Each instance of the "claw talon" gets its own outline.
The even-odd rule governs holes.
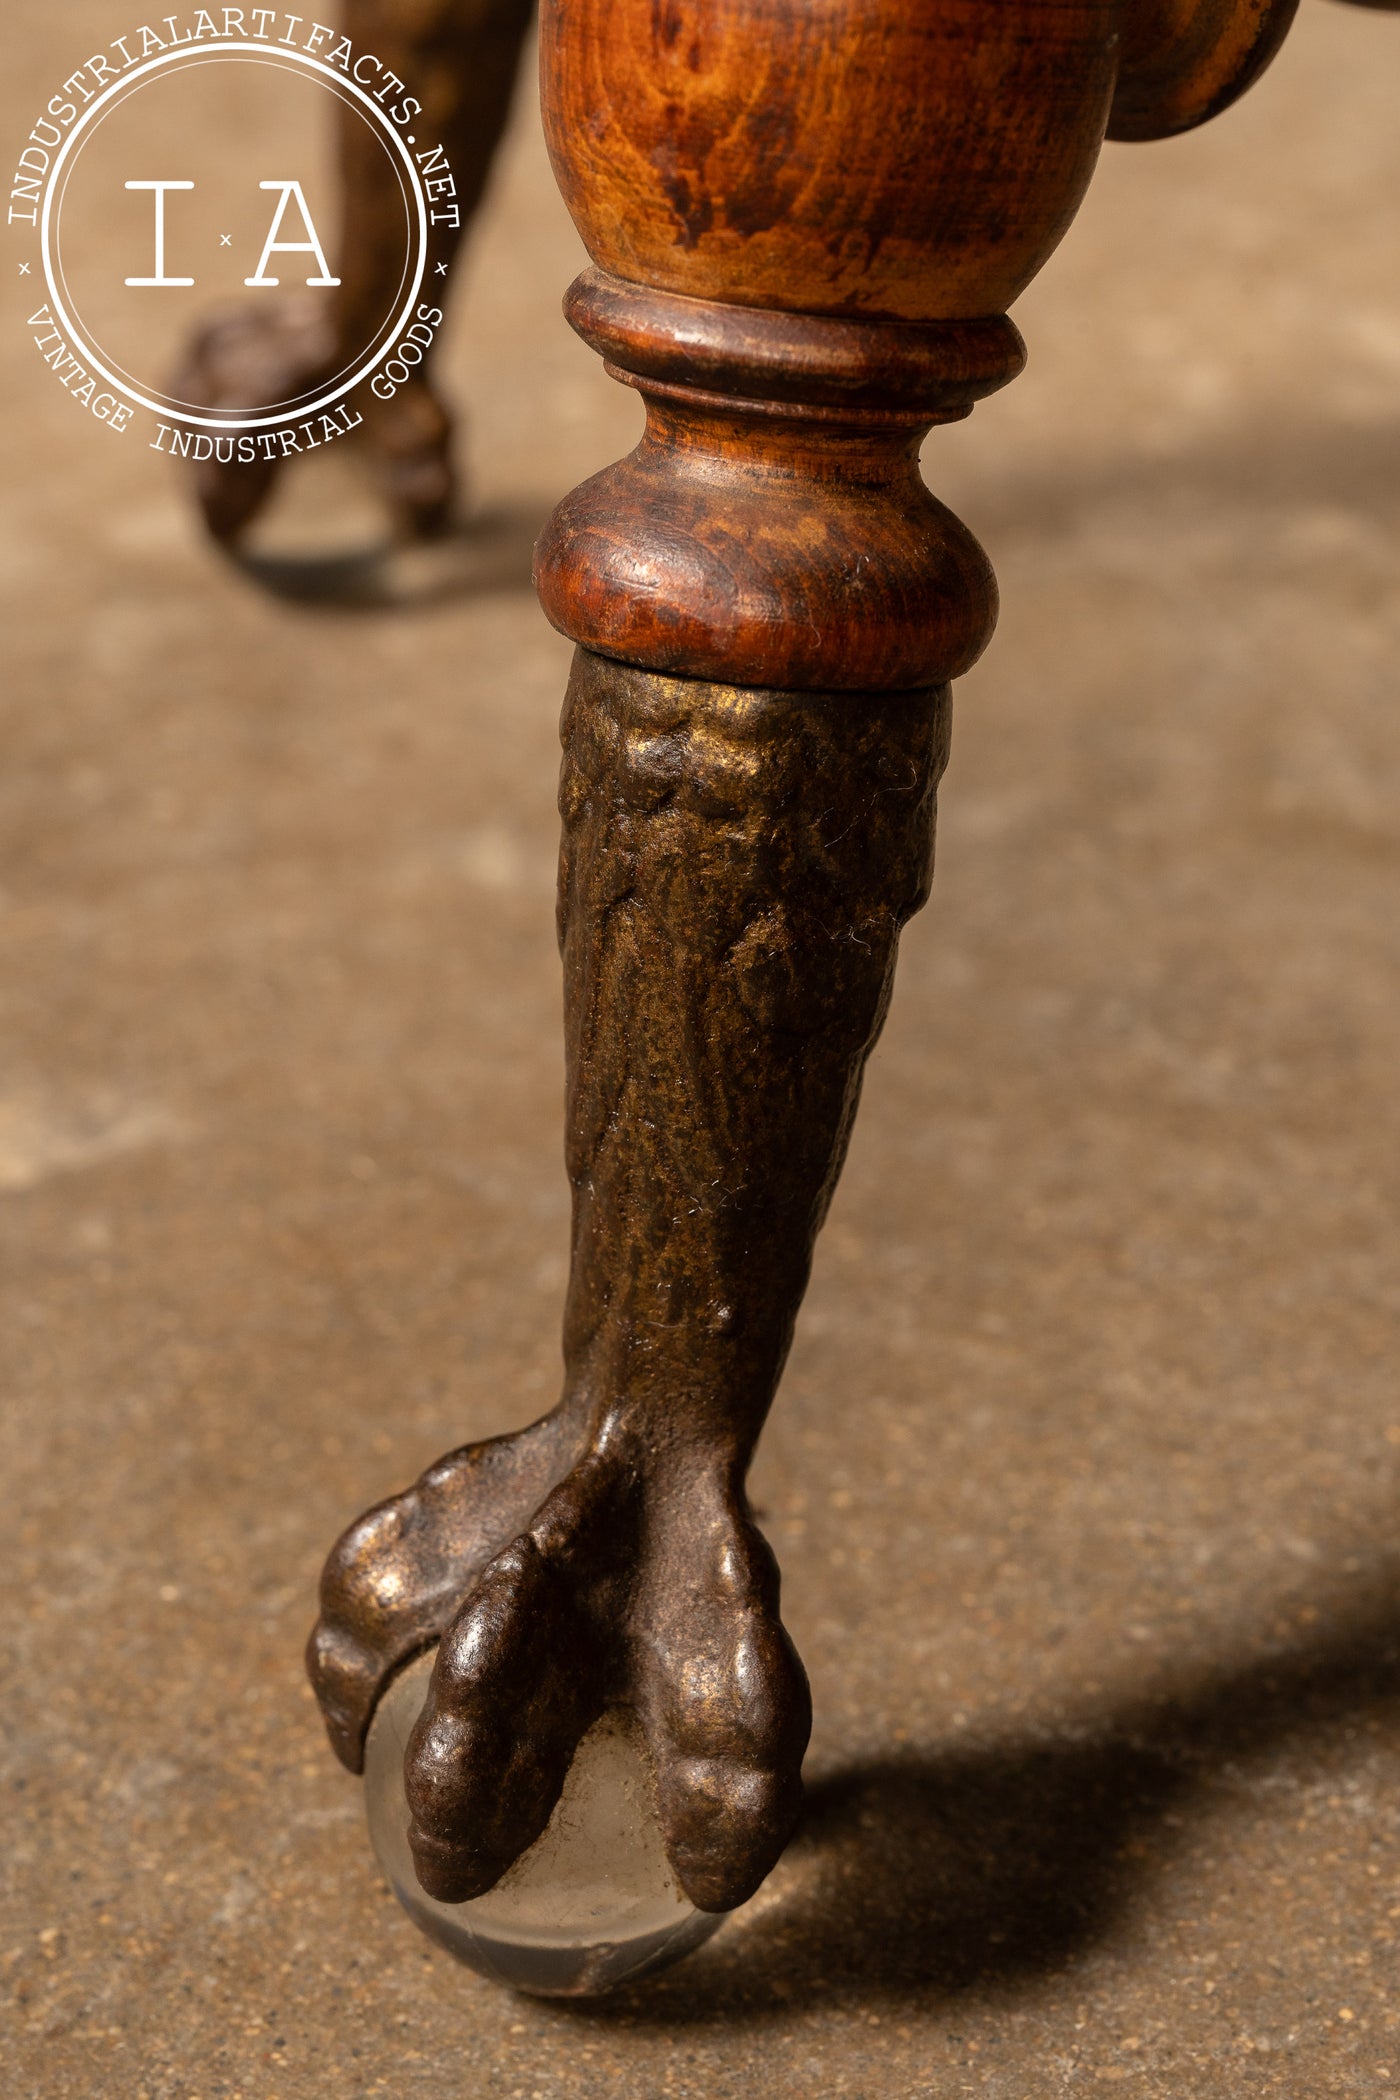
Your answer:
[[[692,1528],[698,1497],[641,1468],[622,1440],[576,1458],[561,1413],[522,1435],[451,1455],[409,1490],[352,1526],[331,1561],[310,1654],[311,1673],[338,1748],[347,1735],[360,1742],[376,1697],[406,1653],[439,1640],[438,1659],[404,1764],[412,1849],[420,1885],[439,1901],[458,1903],[484,1894],[545,1829],[581,1738],[607,1705],[627,1705],[639,1716],[651,1750],[668,1853],[682,1888],[700,1910],[725,1911],[752,1894],[781,1852],[801,1807],[800,1769],[810,1721],[806,1679],[779,1620],[772,1556],[745,1516]],[[508,1505],[519,1525],[487,1560],[472,1558],[509,1526]],[[515,1447],[533,1438],[531,1462]]]

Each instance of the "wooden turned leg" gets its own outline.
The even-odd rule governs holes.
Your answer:
[[[548,617],[579,645],[565,709],[561,886],[574,1224],[561,1405],[529,1430],[454,1454],[351,1528],[328,1562],[310,1668],[337,1750],[355,1767],[376,1698],[409,1655],[440,1642],[429,1695],[404,1765],[420,1881],[449,1902],[484,1892],[546,1823],[579,1736],[604,1704],[629,1704],[646,1730],[672,1864],[694,1903],[715,1911],[744,1899],[776,1858],[796,1817],[809,1710],[802,1672],[778,1618],[778,1571],[744,1503],[744,1476],[779,1376],[892,981],[898,928],[926,896],[953,681],[987,644],[997,601],[986,556],[920,479],[920,440],[1017,374],[1024,349],[1005,312],[1070,223],[1120,91],[1143,126],[1214,106],[1262,64],[1293,1],[1164,0],[1133,15],[1130,0],[832,0],[545,0],[542,61],[545,122],[556,173],[594,263],[568,294],[570,321],[647,404],[637,450],[565,498],[537,548],[537,582]],[[1135,75],[1119,74],[1120,31],[1132,27]]]
[[[377,141],[358,117],[347,113],[339,131],[342,216],[335,267],[341,281],[325,316],[292,298],[272,301],[258,313],[211,324],[192,343],[176,389],[184,398],[232,412],[255,401],[293,397],[341,368],[373,334],[399,276],[402,208]],[[480,202],[509,111],[522,46],[533,17],[533,0],[345,0],[344,28],[358,50],[374,52],[422,101],[419,129],[445,148],[455,179],[460,222],[430,224],[424,284],[440,304],[445,281],[436,266],[450,264]],[[387,403],[365,388],[355,398],[364,419],[361,441],[398,528],[410,537],[433,538],[451,522],[456,500],[451,415],[432,383],[433,346],[423,364]],[[270,498],[282,462],[260,457],[252,463],[209,461],[191,469],[207,527],[220,541],[234,541]]]

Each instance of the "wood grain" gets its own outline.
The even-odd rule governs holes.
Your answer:
[[[559,184],[592,259],[613,275],[684,295],[797,312],[923,320],[1003,313],[1054,250],[1087,187],[1104,132],[1116,69],[1114,0],[859,0],[859,5],[773,0],[543,0],[542,95],[547,139]]]

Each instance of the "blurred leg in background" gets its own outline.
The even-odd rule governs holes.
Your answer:
[[[357,50],[374,52],[424,106],[414,121],[419,137],[444,147],[455,177],[460,224],[431,226],[423,296],[441,306],[449,279],[437,266],[450,264],[480,202],[509,112],[522,47],[533,16],[533,0],[345,0],[342,21]],[[384,158],[365,124],[347,115],[338,140],[343,210],[336,268],[342,280],[328,322],[288,294],[258,316],[215,320],[196,335],[177,385],[184,398],[227,411],[296,391],[341,368],[350,352],[374,333],[373,317],[384,310],[386,277],[397,279],[401,207],[398,190],[384,179]],[[432,382],[432,351],[409,383],[384,403],[366,391],[355,403],[364,412],[363,449],[400,535],[431,539],[447,529],[457,509],[458,481],[452,456],[453,420]],[[195,469],[198,496],[208,528],[219,541],[232,542],[251,524],[271,496],[281,462],[208,462]]]

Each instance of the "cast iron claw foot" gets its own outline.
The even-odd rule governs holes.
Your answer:
[[[643,672],[580,650],[565,710],[560,924],[565,980],[568,1164],[574,1199],[563,1404],[534,1428],[456,1453],[352,1527],[330,1557],[310,1656],[313,1682],[341,1758],[358,1770],[371,1710],[398,1666],[438,1641],[428,1698],[404,1760],[415,1872],[430,1897],[457,1903],[483,1895],[544,1829],[580,1738],[607,1706],[630,1708],[650,1749],[663,1836],[679,1886],[698,1910],[718,1913],[747,1899],[775,1863],[796,1821],[810,1709],[805,1677],[779,1620],[777,1565],[748,1515],[742,1483],[788,1351],[817,1233],[844,1153],[865,1062],[887,1008],[900,926],[928,892],[936,789],[949,744],[946,686],[880,695],[749,691]],[[985,593],[968,617],[988,619]]]
[[[683,1891],[701,1911],[726,1911],[747,1900],[775,1864],[797,1820],[811,1708],[805,1674],[779,1618],[777,1563],[749,1517],[736,1467],[711,1453],[641,1443],[615,1418],[583,1438],[561,1410],[526,1431],[454,1453],[350,1527],[329,1558],[307,1662],[338,1755],[358,1771],[372,1706],[400,1663],[435,1640],[441,1641],[426,1704],[408,1748],[406,1783],[417,1877],[430,1896],[455,1904],[484,1894],[545,1829],[580,1739],[606,1706],[627,1705],[637,1714],[651,1751],[668,1854]]]
[[[287,297],[250,314],[232,314],[208,323],[193,339],[171,390],[177,399],[213,413],[236,414],[261,404],[310,397],[309,390],[332,382],[340,363],[332,330],[313,308]],[[450,527],[457,505],[450,413],[419,373],[385,403],[361,387],[349,405],[364,421],[356,436],[400,537],[420,541],[438,538]],[[196,494],[208,531],[222,545],[233,546],[266,507],[285,461],[281,453],[270,461],[259,444],[254,459],[210,460],[192,466]]]

